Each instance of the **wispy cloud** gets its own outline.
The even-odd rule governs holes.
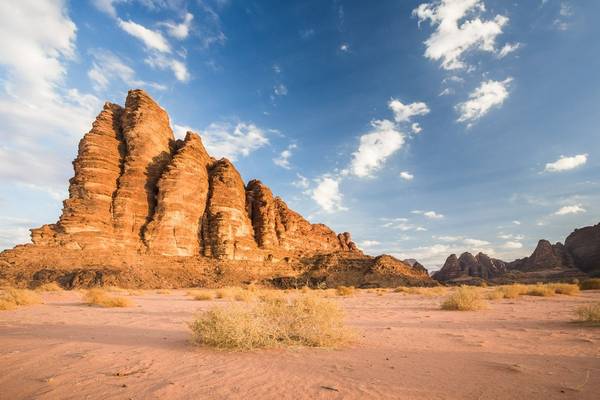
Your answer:
[[[574,205],[570,205],[561,207],[560,209],[555,212],[555,215],[560,215],[558,216],[573,214],[585,213],[586,209],[583,208],[581,204],[576,204]]]
[[[587,162],[588,154],[580,154],[573,156],[562,156],[557,160],[553,162],[545,164],[545,172],[561,172],[574,169],[579,167],[583,165]]]
[[[502,81],[497,81],[489,80],[484,82],[469,95],[469,100],[458,104],[456,108],[460,115],[457,122],[466,122],[470,125],[488,113],[493,108],[502,105],[509,95],[508,87],[512,80],[510,77]]]

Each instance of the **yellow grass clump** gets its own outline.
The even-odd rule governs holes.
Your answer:
[[[44,284],[43,284],[34,289],[37,291],[46,292],[56,292],[61,291],[64,289],[55,282],[49,282]]]
[[[336,295],[341,296],[351,296],[355,294],[356,292],[356,288],[353,286],[338,286],[336,289]]]
[[[104,290],[99,288],[95,288],[87,291],[84,296],[84,300],[87,304],[92,305],[96,305],[102,307],[110,308],[115,307],[129,307],[133,305],[133,303],[130,299],[123,297],[116,296],[112,296]]]
[[[579,283],[580,289],[583,290],[599,290],[600,288],[600,278],[592,278],[583,281]]]
[[[554,283],[556,284],[552,284],[548,285],[556,292],[554,293],[572,296],[578,295],[580,293],[580,289],[578,285],[576,284],[558,283]]]
[[[394,288],[393,292],[398,293],[402,293],[414,295],[418,295],[426,297],[437,297],[445,295],[447,292],[447,288],[441,286],[431,287],[401,287]]]
[[[6,301],[11,302],[17,306],[24,305],[28,305],[42,303],[41,299],[38,294],[33,291],[26,289],[6,288],[4,292],[0,297]]]
[[[480,291],[477,288],[465,286],[461,286],[442,303],[441,308],[444,310],[473,311],[487,308],[487,304],[481,297]]]
[[[300,296],[289,299],[261,300],[250,305],[232,304],[222,307],[216,307],[203,313],[189,325],[192,332],[192,339],[195,344],[202,344],[218,348],[240,350],[286,346],[294,346],[333,347],[342,343],[349,339],[349,333],[343,323],[343,314],[336,304],[315,296]]]
[[[525,294],[530,296],[534,296],[549,297],[553,296],[556,294],[555,290],[552,286],[548,285],[540,284],[536,284],[538,285],[533,285],[529,286],[527,291]]]
[[[17,306],[14,302],[9,299],[5,298],[0,298],[0,311],[6,311],[15,309]]]
[[[503,289],[501,288],[495,288],[495,289],[491,291],[486,294],[486,298],[489,300],[496,300],[505,298]]]
[[[194,300],[203,301],[211,300],[214,298],[214,294],[210,291],[206,290],[191,290],[186,293],[186,295],[191,296]]]
[[[583,306],[576,309],[575,312],[578,322],[588,323],[595,325],[600,325],[600,302]]]
[[[157,292],[155,293],[160,294],[171,294],[171,290],[167,289],[159,289],[155,291]]]
[[[496,289],[502,292],[504,298],[511,299],[519,298],[518,297],[527,293],[529,289],[528,290],[528,286],[521,284],[513,284],[509,285],[504,285]]]

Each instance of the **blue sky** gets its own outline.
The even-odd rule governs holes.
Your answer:
[[[600,90],[599,1],[543,0],[347,1],[125,0],[58,1],[35,0],[0,3],[0,249],[28,241],[28,228],[58,220],[79,141],[106,100],[122,104],[129,88],[143,87],[169,112],[175,133],[181,136],[187,128],[199,132],[213,155],[232,158],[245,179],[259,178],[312,222],[324,222],[337,231],[351,231],[356,242],[369,254],[389,253],[403,258],[414,257],[436,270],[451,252],[480,251],[508,260],[530,254],[539,238],[561,241],[573,228],[600,222]]]

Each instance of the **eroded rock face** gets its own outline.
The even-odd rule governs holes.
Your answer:
[[[201,233],[201,223],[205,210],[209,188],[208,169],[212,162],[211,158],[206,151],[199,136],[194,133],[188,132],[184,141],[178,143],[178,150],[158,182],[158,194],[153,218],[144,233],[144,239],[150,253],[174,256],[192,256],[200,254],[202,246]]]
[[[464,252],[458,259],[455,254],[449,256],[441,269],[435,273],[433,277],[440,281],[448,281],[463,278],[470,278],[474,277],[478,278],[487,279],[493,278],[500,275],[506,271],[506,263],[500,260],[491,258],[485,254],[480,252],[475,256],[468,252]]]
[[[241,270],[249,276],[256,273],[257,264],[266,272],[290,270],[292,264],[303,265],[301,259],[321,254],[345,254],[363,256],[352,241],[349,233],[337,234],[324,225],[310,223],[297,213],[289,209],[283,200],[274,196],[269,188],[258,180],[252,180],[246,185],[232,163],[228,159],[214,160],[206,151],[199,135],[189,132],[184,140],[175,140],[166,111],[142,90],[131,90],[123,107],[108,102],[80,143],[78,156],[74,162],[75,175],[70,181],[69,194],[59,221],[32,230],[33,245],[21,246],[1,254],[0,262],[8,259],[15,277],[21,276],[17,265],[26,265],[31,270],[40,266],[50,271],[60,267],[65,274],[73,268],[96,270],[105,266],[112,268],[128,268],[127,276],[150,277],[150,273],[129,273],[140,268],[147,272],[151,267],[147,263],[171,266],[171,261],[188,267],[188,278],[198,273],[195,268],[202,266],[207,274],[217,276],[224,273],[219,266],[223,261],[233,275],[242,277]]]
[[[572,257],[574,263],[577,268],[585,272],[600,272],[600,224],[577,229],[568,236],[565,241],[565,248]]]
[[[167,113],[142,90],[131,90],[128,95],[121,117],[121,127],[126,149],[126,154],[123,165],[123,170],[119,178],[113,204],[113,218],[115,238],[118,246],[135,249],[143,245],[142,239],[145,227],[152,218],[156,204],[157,184],[166,166],[171,160],[171,154],[174,138]]]
[[[540,240],[531,256],[516,260],[509,264],[509,269],[514,269],[522,271],[535,271],[557,269],[566,269],[573,268],[573,263],[571,258],[561,243],[557,243],[553,245],[548,240]]]

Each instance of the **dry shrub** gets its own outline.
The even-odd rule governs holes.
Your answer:
[[[145,293],[141,290],[137,290],[133,289],[135,290],[129,290],[127,294],[130,296],[139,296],[144,294]]]
[[[503,289],[501,288],[497,288],[491,291],[486,294],[487,299],[492,300],[496,300],[505,298]]]
[[[414,295],[418,295],[426,297],[437,297],[445,295],[447,292],[447,288],[439,286],[435,287],[398,287],[393,290],[397,293],[402,293]]]
[[[487,304],[481,297],[480,291],[477,288],[465,286],[461,286],[442,303],[441,308],[444,310],[473,311],[487,308]]]
[[[127,291],[126,289],[116,286],[109,286],[104,289],[110,292],[123,293]]]
[[[554,293],[572,296],[578,295],[580,293],[580,289],[578,285],[576,284],[558,283],[554,283],[556,284],[552,284],[548,285],[556,292]]]
[[[215,297],[211,291],[203,290],[191,290],[186,293],[186,295],[191,296],[194,300],[203,301],[211,300]]]
[[[4,311],[11,310],[15,309],[17,307],[15,303],[11,300],[6,298],[0,298],[0,311]]]
[[[351,296],[355,294],[356,292],[356,290],[354,286],[338,286],[336,289],[336,294],[339,296]]]
[[[286,298],[285,293],[281,291],[276,290],[272,290],[264,289],[266,290],[261,290],[258,294],[258,299],[261,301],[267,301],[265,302],[274,301],[284,301]]]
[[[581,282],[579,284],[581,290],[599,290],[600,288],[600,278],[591,278],[593,279],[588,279]]]
[[[166,295],[171,294],[171,290],[167,289],[159,289],[155,291],[157,292],[155,293],[160,294],[164,294]]]
[[[231,298],[235,295],[236,289],[235,291],[236,288],[229,287],[225,287],[225,288],[216,289],[215,296],[218,299],[226,299]]]
[[[556,293],[553,287],[549,285],[537,284],[538,285],[533,285],[529,286],[526,295],[533,296],[550,297],[555,295]]]
[[[38,294],[33,291],[25,289],[8,288],[4,290],[4,292],[1,296],[1,298],[8,302],[12,302],[15,306],[26,305],[37,304],[41,303],[41,299]]]
[[[311,288],[307,286],[303,286],[300,290],[302,293],[307,294],[311,292]]]
[[[595,325],[600,325],[600,302],[596,303],[590,304],[576,308],[575,313],[578,321]]]
[[[128,298],[116,296],[112,296],[102,289],[98,288],[94,288],[87,291],[84,296],[84,300],[87,304],[91,305],[95,305],[108,308],[115,307],[129,307],[133,305],[132,301]]]
[[[239,301],[249,302],[250,301],[255,297],[254,293],[246,290],[240,290],[236,292],[234,296],[234,300]]]
[[[509,299],[513,299],[517,298],[522,295],[526,294],[528,291],[528,286],[521,284],[513,284],[509,285],[500,286],[497,290],[499,290],[503,293],[503,297]]]
[[[319,347],[332,347],[340,344],[349,339],[349,334],[343,323],[343,314],[336,304],[315,296],[299,296],[290,300],[280,299],[265,301],[259,301],[250,305],[231,304],[224,307],[216,307],[202,314],[190,324],[193,342],[223,349],[250,350],[256,348],[262,348],[297,345]]]
[[[37,291],[46,292],[56,292],[61,291],[64,289],[55,282],[50,282],[41,285],[34,289]]]

